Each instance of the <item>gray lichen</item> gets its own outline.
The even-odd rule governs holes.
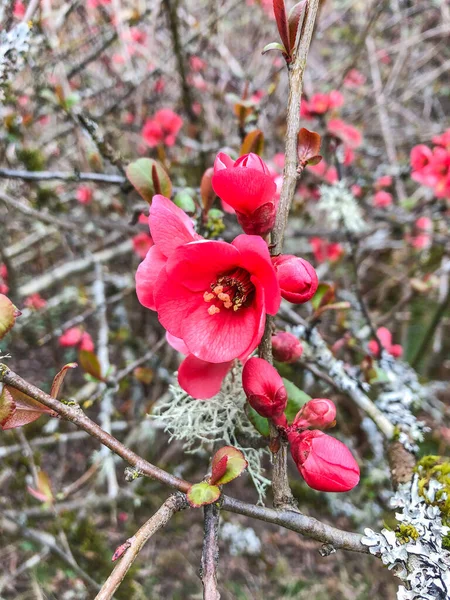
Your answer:
[[[359,233],[365,231],[367,228],[361,209],[357,201],[349,189],[344,179],[332,185],[320,185],[320,190],[321,196],[316,206],[319,211],[321,216],[332,230],[344,229],[351,233]]]
[[[24,55],[29,51],[30,33],[30,29],[28,24],[22,22],[14,27],[9,31],[0,31],[0,100],[4,100],[4,86],[13,79],[24,63]]]

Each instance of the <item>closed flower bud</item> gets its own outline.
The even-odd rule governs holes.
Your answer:
[[[296,336],[288,332],[280,332],[272,337],[272,345],[273,355],[276,361],[287,363],[294,363],[302,356],[303,348],[300,342]]]
[[[322,429],[329,427],[335,421],[336,415],[336,408],[332,400],[319,398],[320,399],[312,399],[303,406],[294,419],[293,426],[298,429],[305,429],[312,427]]]
[[[314,267],[307,261],[301,258],[291,255],[281,255],[273,258],[273,264],[277,273],[279,283],[282,297],[287,300],[295,304],[300,304],[309,301],[314,295],[318,286],[318,278]]]
[[[318,430],[299,433],[293,431],[288,434],[290,445],[291,453],[298,469],[308,486],[315,490],[327,492],[345,492],[350,490],[358,484],[360,476],[360,471],[358,465],[347,447],[340,441]]]
[[[266,418],[278,420],[285,410],[287,402],[287,393],[281,377],[273,366],[263,359],[256,358],[251,358],[245,363],[242,376],[243,389],[252,408],[262,416]]]

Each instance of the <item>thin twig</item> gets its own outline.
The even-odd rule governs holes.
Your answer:
[[[219,555],[218,538],[220,509],[216,503],[204,507],[204,534],[200,573],[203,586],[203,596],[204,600],[220,600],[220,595],[217,584],[217,570]]]
[[[78,182],[89,181],[97,183],[114,184],[124,184],[127,180],[124,176],[111,174],[83,172],[45,171],[37,171],[17,170],[4,168],[0,168],[0,178],[11,179],[18,179],[26,181],[44,181],[57,180],[69,182]]]

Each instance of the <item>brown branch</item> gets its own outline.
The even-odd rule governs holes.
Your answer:
[[[126,541],[130,544],[117,565],[95,598],[95,600],[110,600],[122,582],[139,553],[148,540],[158,531],[165,526],[174,514],[179,511],[188,507],[185,497],[181,494],[174,494],[167,499],[158,510],[138,531],[134,536]]]
[[[217,585],[217,568],[219,555],[218,536],[220,510],[217,504],[212,504],[204,507],[204,534],[200,573],[203,586],[203,596],[204,600],[220,600],[220,594]]]
[[[316,16],[319,5],[319,0],[310,0],[307,5],[304,23],[299,38],[298,46],[294,60],[289,69],[289,94],[287,110],[287,128],[285,138],[285,163],[282,188],[277,213],[275,225],[272,234],[272,255],[276,255],[281,253],[289,214],[296,187],[298,177],[297,138],[300,127],[300,111],[304,72],[315,23]],[[289,484],[287,473],[287,444],[282,443],[279,450],[274,456],[274,464],[272,482],[272,487],[275,507],[296,506]],[[271,337],[273,318],[267,316],[266,326],[259,350],[260,356],[272,363]],[[277,435],[275,428],[271,426],[271,439]]]

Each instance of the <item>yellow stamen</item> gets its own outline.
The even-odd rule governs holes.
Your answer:
[[[209,302],[214,298],[214,294],[209,292],[205,292],[203,296],[203,298],[205,302]]]
[[[223,292],[223,286],[219,285],[218,285],[213,288],[214,295],[215,294],[217,295]]]
[[[220,309],[214,305],[213,305],[208,308],[208,313],[211,315],[213,315],[220,312]]]
[[[225,293],[219,293],[218,296],[219,299],[224,302],[230,302],[230,300],[231,300],[229,295]]]

